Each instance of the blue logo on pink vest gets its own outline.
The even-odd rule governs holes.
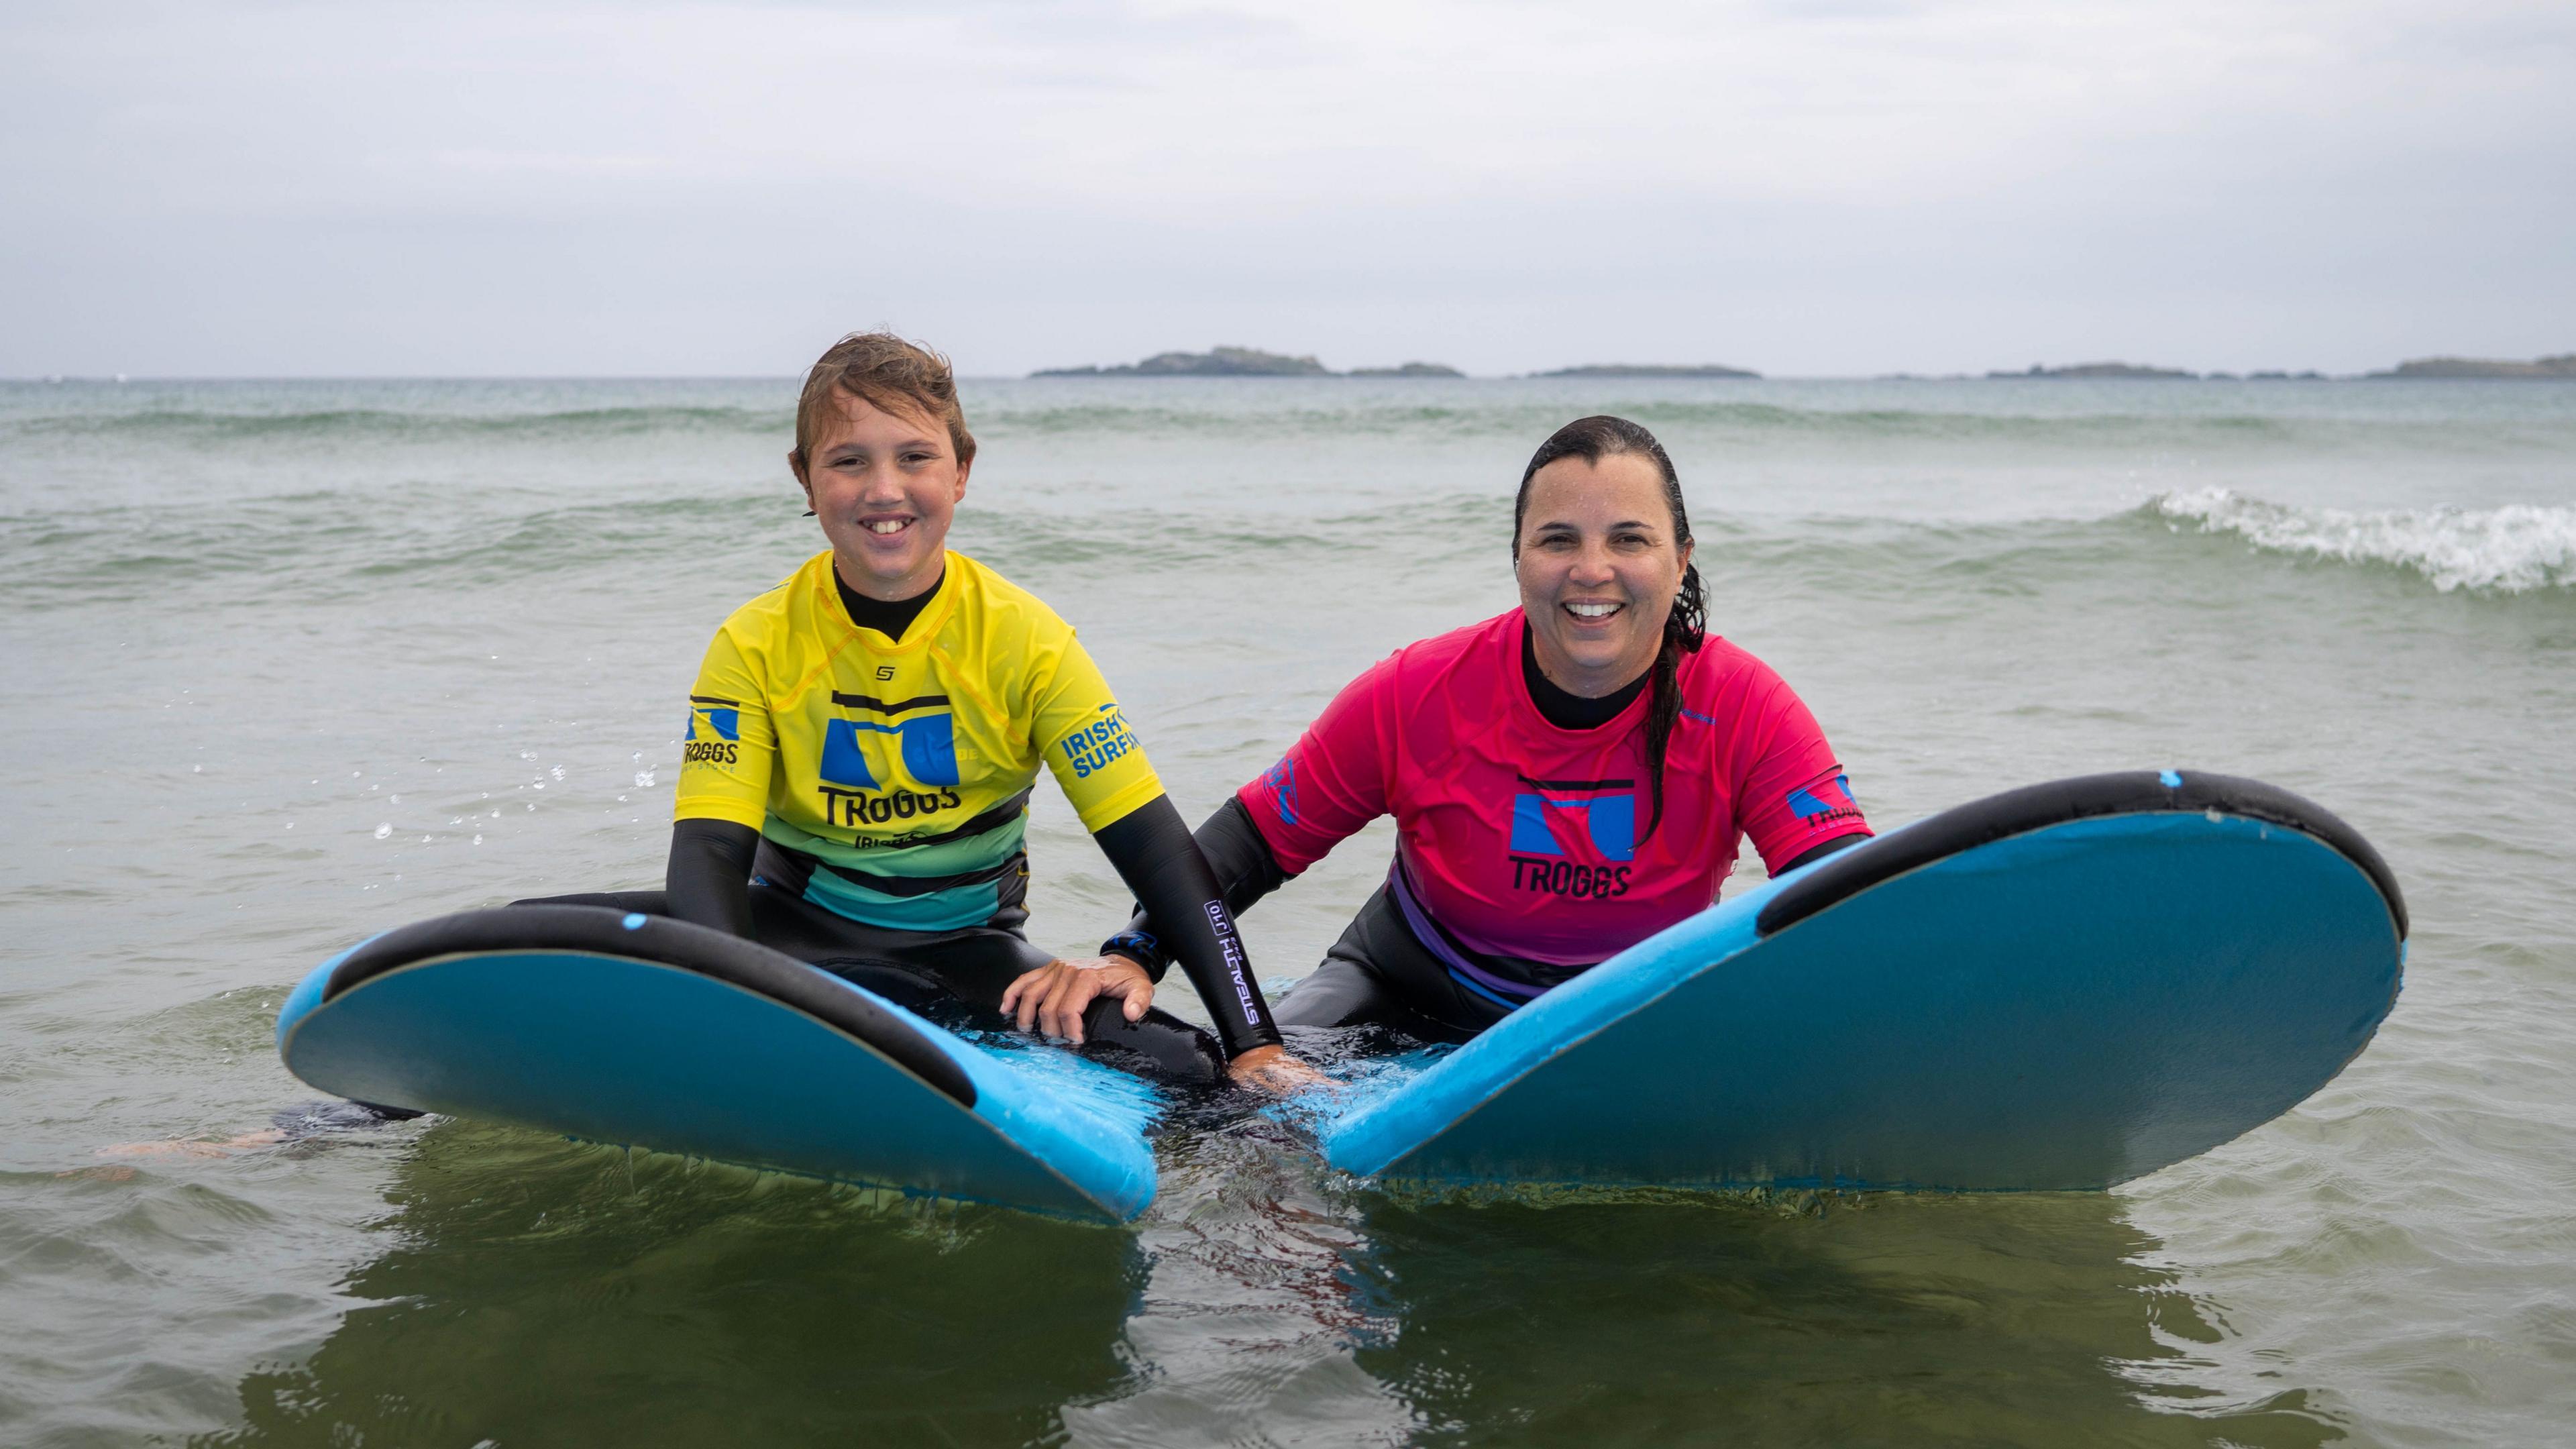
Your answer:
[[[1521,778],[1525,790],[1515,794],[1509,848],[1516,855],[1569,856],[1568,838],[1586,840],[1601,861],[1629,861],[1634,855],[1636,806],[1632,780],[1576,781],[1542,781]]]
[[[1829,779],[1813,782],[1810,786],[1791,790],[1787,796],[1787,802],[1795,815],[1804,821],[1838,812],[1857,813],[1857,806],[1849,791],[1847,775],[1837,774]]]

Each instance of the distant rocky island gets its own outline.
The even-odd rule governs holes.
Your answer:
[[[1393,367],[1359,368],[1341,374],[1325,367],[1314,356],[1292,356],[1243,347],[1217,346],[1204,353],[1170,352],[1156,354],[1134,364],[1043,369],[1031,374],[1037,377],[1130,376],[1191,377],[1464,377],[1459,370],[1442,364],[1416,361]]]
[[[1535,377],[1562,378],[1716,378],[1757,379],[1762,375],[1755,371],[1715,364],[1683,365],[1622,363],[1586,365],[1533,373]]]
[[[2050,379],[2194,379],[2196,374],[2183,370],[2159,368],[2112,361],[2106,361],[2051,368],[2035,363],[2023,372],[1992,371],[1985,375],[1991,379],[2041,378]]]
[[[1351,378],[1464,378],[1455,367],[1420,360],[1389,367],[1327,368],[1314,356],[1295,356],[1236,346],[1215,346],[1206,352],[1161,352],[1132,364],[1041,369],[1033,377],[1351,377]],[[2107,360],[2054,367],[2036,363],[2021,371],[1990,371],[1984,377],[1998,380],[2355,380],[2351,374],[2330,379],[2317,371],[2196,372]],[[2360,375],[2359,379],[2576,379],[2576,352],[2527,361],[2442,356],[2409,360],[2393,369]],[[1717,364],[1589,364],[1527,374],[1538,379],[1761,378],[1751,370]]]
[[[1422,377],[1461,378],[1466,375],[1459,370],[1444,364],[1415,361],[1393,367],[1355,368],[1342,375],[1354,377]]]
[[[2477,378],[2576,379],[2576,353],[2539,358],[2531,362],[2443,357],[2408,360],[2391,371],[2366,374],[2369,379],[2456,379]]]

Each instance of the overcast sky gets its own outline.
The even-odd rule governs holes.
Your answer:
[[[2112,358],[2203,368],[2370,369],[2431,352],[2520,357],[2576,350],[2576,5],[2485,0],[1963,0],[1959,3],[1279,0],[1275,3],[577,4],[58,5],[15,0],[0,9],[0,375],[790,374],[843,329],[888,322],[989,375],[1228,342],[1317,355],[1336,368],[1426,358],[1489,374],[1598,361],[1727,362],[1788,376],[1972,370]]]

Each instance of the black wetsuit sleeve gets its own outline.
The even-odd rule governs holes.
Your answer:
[[[667,910],[671,917],[746,938],[754,936],[747,888],[759,837],[755,829],[725,820],[687,819],[675,823],[666,873]]]
[[[1783,875],[1811,864],[1840,851],[1864,843],[1874,837],[1864,834],[1845,834],[1825,841],[1802,853],[1784,865],[1776,874]]]
[[[1280,1040],[1234,924],[1229,895],[1167,796],[1159,796],[1094,834],[1106,856],[1141,904],[1140,916],[1163,958],[1179,962],[1209,1010],[1228,1058]],[[1158,962],[1146,962],[1149,972],[1159,978]]]
[[[1228,910],[1237,916],[1290,879],[1239,798],[1231,795],[1195,832],[1195,843],[1213,871]],[[1123,954],[1139,962],[1158,983],[1171,960],[1158,941],[1141,905],[1124,931],[1103,945],[1103,954]]]

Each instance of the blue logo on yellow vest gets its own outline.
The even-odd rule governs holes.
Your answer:
[[[738,741],[740,708],[731,702],[693,697],[685,740],[695,741],[711,737],[725,741]],[[708,731],[702,735],[699,727],[703,720]]]
[[[864,733],[897,736],[903,769],[921,785],[952,786],[960,783],[953,733],[953,714],[916,717],[891,724],[843,719],[828,720],[819,769],[822,780],[851,789],[875,789],[881,786],[858,739]]]

